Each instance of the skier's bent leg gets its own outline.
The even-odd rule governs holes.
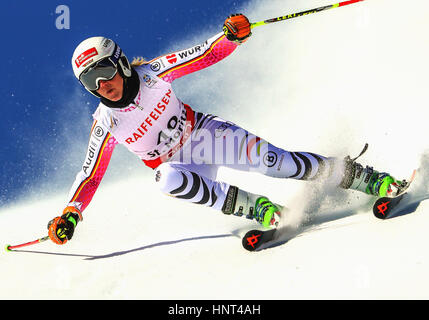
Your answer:
[[[163,163],[156,170],[156,180],[161,191],[166,194],[176,198],[185,200],[189,202],[205,205],[221,211],[229,185],[225,183],[214,181],[202,175],[188,169],[186,165]]]
[[[159,185],[160,190],[167,195],[193,203],[200,204],[219,210],[226,214],[232,214],[238,216],[244,216],[249,219],[254,219],[265,227],[273,227],[277,226],[280,220],[280,211],[282,207],[271,202],[266,197],[248,192],[223,182],[215,181],[188,169],[186,165],[179,164],[163,163],[156,169],[156,180]],[[191,169],[197,169],[196,167]]]

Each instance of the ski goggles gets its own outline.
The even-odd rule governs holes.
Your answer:
[[[112,79],[116,74],[118,70],[116,65],[110,58],[106,58],[101,60],[88,68],[80,75],[79,80],[88,90],[94,91],[99,89],[99,81],[104,80],[108,81]]]

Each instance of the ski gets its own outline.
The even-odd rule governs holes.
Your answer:
[[[254,229],[256,230],[251,230],[246,233],[242,239],[242,244],[244,248],[245,249],[249,251],[255,251],[261,247],[264,244],[268,242],[273,240],[275,237],[277,229],[261,230]]]
[[[373,206],[373,214],[378,218],[383,220],[391,217],[397,212],[398,206],[403,200],[405,198],[410,196],[407,191],[415,177],[416,171],[415,169],[412,175],[408,182],[404,181],[399,194],[394,197],[384,197],[377,199]]]
[[[415,178],[416,170],[414,170],[409,180],[403,180],[401,184],[397,185],[398,194],[393,197],[383,197],[376,200],[373,206],[373,212],[376,217],[380,219],[387,219],[393,216],[401,206],[397,207],[400,203],[407,204],[410,199],[402,201],[405,198],[409,198],[408,189]],[[242,241],[243,248],[249,251],[256,251],[261,248],[261,246],[275,239],[277,228],[265,230],[254,229],[249,231],[243,236]]]
[[[407,194],[407,192],[403,193],[398,196],[392,198],[390,197],[384,197],[377,199],[373,206],[373,212],[375,216],[376,217],[380,219],[387,219],[393,215],[391,214],[395,211],[394,210]]]

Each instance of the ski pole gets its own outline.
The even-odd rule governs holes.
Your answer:
[[[251,28],[272,23],[286,20],[306,15],[319,12],[326,10],[344,6],[362,1],[365,1],[363,0],[348,0],[350,1],[345,1],[335,4],[320,7],[304,11],[297,13],[288,14],[288,15],[270,19],[258,22],[252,23],[251,24]]]
[[[42,242],[43,242],[49,239],[49,236],[46,236],[39,239],[29,242],[17,245],[12,246],[10,245],[6,245],[5,250],[9,252],[14,250],[14,249],[18,248],[35,244]]]

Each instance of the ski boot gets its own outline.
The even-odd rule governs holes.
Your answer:
[[[256,200],[255,207],[255,218],[263,227],[270,228],[276,228],[280,221],[281,214],[279,208],[274,204],[266,197],[260,197]]]
[[[248,219],[254,219],[265,227],[277,228],[280,220],[280,212],[283,208],[282,206],[272,203],[268,198],[245,191],[234,186],[230,186],[223,206],[221,211],[225,214],[232,214],[240,217],[244,215]]]
[[[344,164],[345,170],[343,179],[340,185],[342,188],[356,190],[378,197],[394,197],[399,195],[405,191],[409,184],[406,180],[399,181],[386,172],[379,172],[368,166],[364,167],[355,161],[358,158],[366,151],[368,145],[366,144],[359,156],[353,159],[348,156],[344,159]]]

